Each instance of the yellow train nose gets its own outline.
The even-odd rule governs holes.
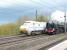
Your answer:
[[[19,30],[21,31],[19,32],[25,33],[28,31],[24,28]]]

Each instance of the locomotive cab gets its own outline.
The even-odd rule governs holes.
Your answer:
[[[47,22],[45,31],[46,33],[51,35],[52,34],[56,34],[57,29],[56,24],[52,23],[48,23]]]

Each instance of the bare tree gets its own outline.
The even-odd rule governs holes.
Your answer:
[[[46,16],[41,15],[37,17],[37,21],[42,22],[47,22],[48,21],[48,17]]]
[[[23,16],[21,17],[17,20],[17,24],[20,25],[21,25],[26,21],[32,20],[31,19],[31,18],[27,16]]]

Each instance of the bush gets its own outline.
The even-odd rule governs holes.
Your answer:
[[[9,24],[1,25],[0,28],[0,36],[5,36],[10,35],[14,35],[18,33],[18,26],[16,24],[10,23]]]

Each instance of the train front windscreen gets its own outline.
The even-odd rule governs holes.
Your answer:
[[[47,23],[46,28],[55,28],[56,27],[54,23]]]

